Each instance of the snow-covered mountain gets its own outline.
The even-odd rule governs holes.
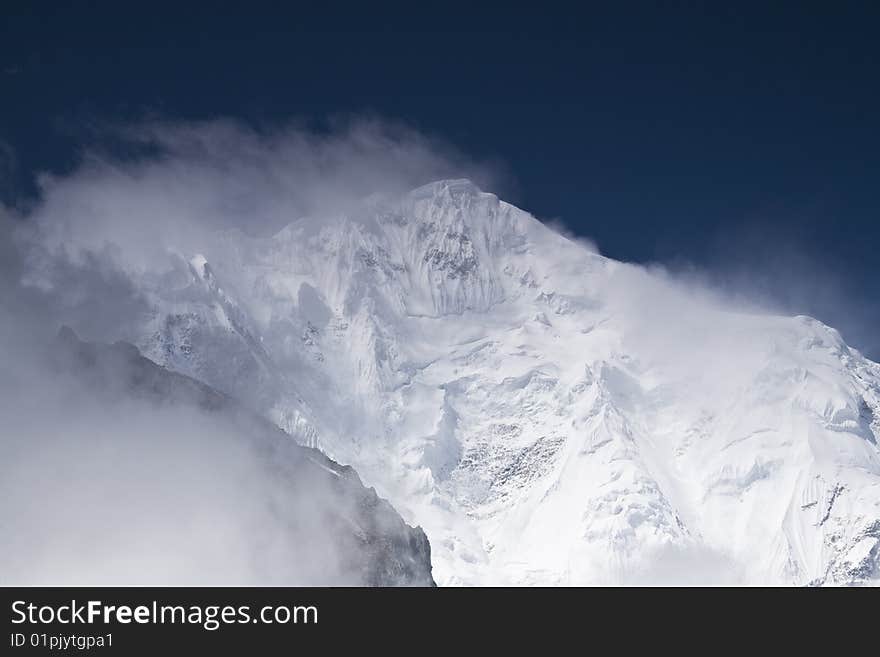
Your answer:
[[[153,361],[214,386],[256,408],[304,444],[317,447],[336,460],[350,464],[412,523],[424,527],[431,543],[435,578],[441,584],[735,583],[838,584],[877,582],[880,572],[880,367],[846,345],[836,331],[813,319],[744,311],[713,295],[655,272],[606,259],[463,179],[431,183],[400,198],[371,198],[354,214],[297,219],[269,239],[222,231],[207,238],[197,252],[178,252],[134,278],[151,311],[118,331]]]

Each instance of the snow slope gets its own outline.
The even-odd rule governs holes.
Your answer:
[[[808,317],[782,317],[738,310],[730,303],[652,271],[606,259],[463,179],[425,185],[398,199],[372,198],[351,215],[298,219],[271,238],[252,238],[237,232],[215,233],[198,253],[172,253],[170,264],[138,274],[137,285],[150,302],[151,314],[116,338],[132,340],[148,358],[246,400],[306,445],[317,446],[337,461],[349,463],[412,523],[424,527],[430,541],[438,584],[734,583],[827,584],[877,583],[880,571],[880,367],[845,345],[836,331]]]

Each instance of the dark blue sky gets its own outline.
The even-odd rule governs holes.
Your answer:
[[[6,200],[32,195],[34,172],[72,167],[84,142],[85,127],[94,121],[138,119],[146,110],[177,118],[235,117],[261,126],[295,117],[319,123],[330,116],[369,113],[407,123],[450,142],[474,157],[502,161],[516,182],[504,195],[542,218],[558,218],[576,232],[593,238],[605,254],[624,260],[663,262],[675,268],[704,267],[720,282],[762,289],[794,312],[807,312],[841,328],[846,338],[877,358],[880,350],[880,280],[877,251],[880,240],[880,11],[867,3],[761,3],[746,11],[742,3],[652,3],[614,3],[616,10],[573,10],[533,4],[531,10],[408,3],[350,13],[341,7],[321,13],[290,6],[285,12],[252,5],[236,12],[174,9],[43,11],[4,4],[0,26],[0,191]]]

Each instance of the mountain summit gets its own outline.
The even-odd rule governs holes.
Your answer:
[[[846,345],[836,331],[808,317],[782,317],[740,309],[711,293],[645,269],[604,258],[464,179],[431,183],[395,199],[372,199],[350,214],[298,219],[272,237],[248,237],[236,232],[215,233],[194,253],[178,253],[169,269],[136,279],[139,291],[151,303],[149,316],[111,338],[132,341],[149,358],[249,403],[299,440],[353,467],[412,523],[424,527],[432,546],[435,576],[439,584],[737,583],[762,584],[862,584],[880,579],[880,367]]]

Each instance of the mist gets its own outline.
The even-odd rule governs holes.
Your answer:
[[[38,351],[20,347],[16,352],[4,341],[0,398],[2,477],[0,481],[0,515],[4,528],[0,542],[0,585],[331,585],[364,583],[363,554],[340,532],[338,516],[357,518],[360,501],[333,485],[333,478],[297,457],[268,459],[259,426],[237,417],[233,408],[209,412],[189,402],[184,394],[152,399],[125,383],[141,375],[123,361],[105,361],[98,372],[71,371],[52,362],[58,343]]]
[[[471,178],[487,188],[495,188],[504,177],[498,167],[469,159],[453,147],[398,124],[362,119],[345,122],[325,134],[293,125],[260,131],[229,119],[190,123],[154,121],[121,127],[112,125],[96,132],[94,143],[86,148],[80,165],[68,175],[39,177],[39,202],[22,214],[45,248],[55,255],[62,250],[73,262],[81,262],[84,251],[99,253],[121,266],[135,268],[153,267],[171,248],[181,250],[196,248],[206,231],[239,230],[248,235],[270,235],[299,217],[350,212],[368,196],[399,194],[433,180],[455,176]]]
[[[125,252],[108,238],[93,250],[83,242],[63,240],[54,251],[35,240],[46,227],[58,228],[44,215],[21,216],[7,209],[0,213],[0,371],[0,520],[4,528],[0,542],[0,585],[357,585],[368,583],[374,557],[347,524],[364,517],[364,490],[356,480],[342,482],[269,423],[251,417],[248,410],[229,399],[230,408],[205,409],[173,388],[165,398],[150,397],[135,384],[143,374],[125,363],[100,370],[97,378],[79,367],[58,366],[59,326],[73,322],[82,333],[111,342],[149,306],[131,279]],[[381,505],[360,532],[386,532],[391,541],[405,526]],[[86,218],[71,212],[67,231]],[[109,345],[97,345],[98,351],[118,349]]]

